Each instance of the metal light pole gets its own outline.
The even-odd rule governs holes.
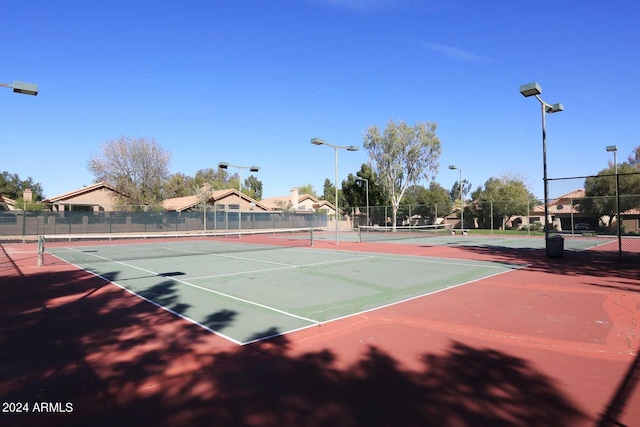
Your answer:
[[[220,162],[217,166],[221,169],[228,169],[229,167],[233,167],[238,169],[239,181],[239,201],[238,208],[239,212],[238,219],[238,237],[241,238],[241,211],[242,191],[241,193],[242,185],[242,175],[241,173],[242,169],[247,169],[251,172],[258,172],[260,168],[257,166],[242,166],[234,165],[224,162]]]
[[[370,224],[369,207],[369,180],[364,178],[358,177],[356,177],[356,181],[364,181],[366,184],[366,198],[367,226],[371,225]]]
[[[339,146],[330,144],[319,138],[312,138],[311,143],[315,145],[325,145],[334,148],[335,152],[335,178],[334,182],[335,190],[335,220],[336,224],[335,229],[335,243],[337,246],[339,241],[338,220],[339,203],[338,200],[338,149],[345,149],[348,151],[358,151],[360,147],[354,146]]]
[[[13,84],[0,83],[0,87],[12,88],[14,93],[26,94],[27,95],[37,96],[38,92],[38,88],[37,84],[27,83],[15,81],[14,80]]]
[[[543,151],[543,171],[544,193],[544,212],[545,218],[544,222],[545,236],[545,245],[546,255],[550,257],[549,250],[549,217],[548,208],[549,200],[547,171],[546,148],[546,113],[554,113],[563,111],[564,107],[561,103],[549,104],[542,100],[539,95],[543,92],[540,86],[536,81],[532,83],[520,86],[520,93],[525,97],[535,96],[535,98],[541,103],[542,117],[542,129]]]
[[[454,165],[450,165],[449,168],[451,170],[459,170],[460,175],[459,182],[460,203],[461,213],[461,234],[464,234],[464,211],[463,198],[462,177],[462,169]]]
[[[619,179],[617,161],[617,145],[606,146],[606,152],[614,152],[614,159],[615,181],[616,203],[617,233],[619,252],[619,258],[622,258],[621,226],[620,205],[619,183]]]

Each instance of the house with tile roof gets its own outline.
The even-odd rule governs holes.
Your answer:
[[[579,202],[585,198],[585,189],[577,189],[549,201],[548,207],[549,221],[553,225],[553,229],[558,231],[574,229],[576,223],[589,224],[590,228],[595,229],[598,225],[598,218],[595,218],[590,215],[579,210]],[[544,223],[544,205],[538,205],[533,208],[529,218],[530,222],[539,222]]]
[[[622,220],[621,224],[624,229],[624,233],[633,233],[640,234],[640,208],[633,208],[620,213],[620,216]]]
[[[111,211],[115,210],[117,197],[124,195],[112,186],[105,182],[99,182],[94,184],[52,197],[44,199],[43,202],[49,206],[50,210],[58,212],[69,211],[99,212],[102,211]]]
[[[325,200],[321,200],[314,196],[309,194],[298,194],[298,188],[293,187],[288,196],[284,196],[267,198],[260,201],[272,211],[307,212],[311,213],[316,212],[325,212],[330,216],[335,215],[336,209],[333,204]],[[344,214],[342,210],[339,210],[340,214]]]
[[[585,189],[577,189],[550,201],[548,207],[550,221],[554,226],[555,231],[576,229],[576,224],[580,224],[587,227],[592,230],[597,230],[602,223],[608,223],[608,217],[602,218],[598,218],[586,213],[579,211],[579,202],[586,197]],[[620,215],[625,232],[632,232],[636,233],[640,232],[640,208],[633,208],[620,213]],[[534,208],[529,219],[538,220],[543,223],[544,215],[544,205],[539,205]],[[616,220],[614,219],[611,225],[614,225]]]
[[[220,190],[212,191],[206,205],[215,206],[218,211],[224,210],[235,211],[241,210],[242,212],[247,211],[269,211],[270,209],[263,202],[258,201],[235,189],[226,189]],[[198,205],[202,203],[197,195],[179,197],[162,200],[162,207],[167,211],[183,212],[198,209]]]
[[[6,211],[19,209],[16,206],[16,201],[7,197],[0,195],[0,211]]]

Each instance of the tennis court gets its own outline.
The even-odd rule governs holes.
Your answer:
[[[2,289],[0,343],[13,351],[5,352],[0,382],[6,401],[31,402],[46,400],[73,404],[73,413],[37,414],[10,414],[7,425],[125,425],[130,420],[159,425],[317,425],[318,419],[334,426],[351,419],[346,425],[509,425],[562,425],[593,426],[600,420],[620,420],[620,424],[635,425],[638,391],[632,380],[638,373],[638,263],[614,261],[606,257],[547,258],[543,251],[471,247],[486,242],[513,246],[513,238],[452,234],[377,243],[359,243],[358,232],[340,233],[338,246],[333,231],[297,230],[273,232],[127,236],[45,235],[43,266],[36,266],[36,244],[0,244],[0,285]]]
[[[313,248],[312,230],[296,230],[283,234],[277,233],[207,236],[192,236],[140,240],[130,239],[122,241],[72,238],[56,242],[46,241],[46,264],[63,261],[73,264],[211,332],[242,345],[298,330],[315,327],[339,319],[423,296],[517,269],[522,266],[503,263],[321,249]]]
[[[454,233],[449,225],[433,226],[396,227],[395,231],[389,227],[360,227],[358,233],[353,233],[344,239],[353,241],[366,242],[382,242],[434,246],[441,246],[464,247],[471,246],[487,248],[528,249],[545,249],[545,241],[543,236],[512,236],[500,234],[468,234],[462,235],[459,230]],[[592,249],[617,245],[617,236],[601,236],[591,235],[587,236],[566,234],[562,236],[564,240],[564,250],[572,252],[579,252]]]

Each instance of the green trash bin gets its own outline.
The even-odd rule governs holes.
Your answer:
[[[558,258],[563,257],[564,251],[564,239],[561,235],[556,235],[546,239],[546,252],[548,257],[553,257]]]

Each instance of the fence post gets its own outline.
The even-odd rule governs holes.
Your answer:
[[[573,204],[573,198],[571,198],[570,201],[570,211],[571,225],[570,223],[571,229],[571,234],[573,237],[574,233],[574,227],[575,229],[574,223]]]
[[[493,217],[493,202],[491,199],[490,204],[490,219],[491,229],[491,233],[492,235],[494,230]]]
[[[434,224],[437,224],[438,217],[437,210],[437,203],[435,203],[435,213]]]
[[[22,228],[22,240],[24,244],[26,241],[26,211],[27,210],[23,209],[22,214],[22,223],[23,221]]]
[[[530,216],[530,202],[527,198],[527,223],[528,225],[527,227],[528,233],[529,238],[531,234],[531,226],[529,218]]]

